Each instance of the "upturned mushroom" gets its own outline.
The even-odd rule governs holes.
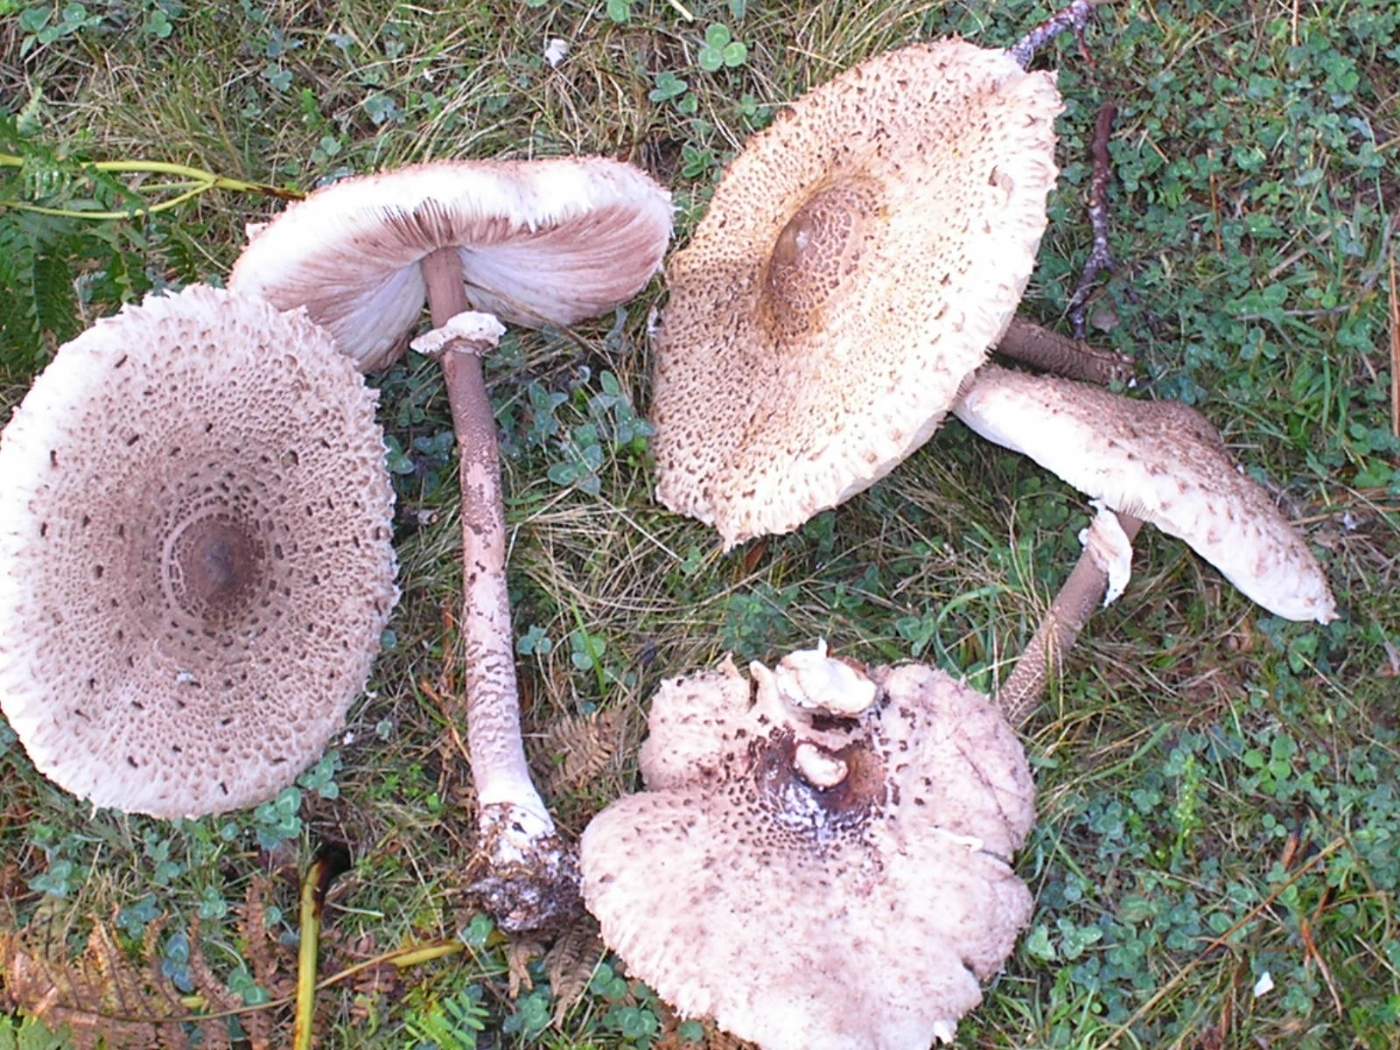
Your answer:
[[[670,195],[633,166],[600,158],[519,162],[441,162],[343,181],[311,195],[256,232],[234,269],[230,286],[264,296],[283,309],[306,307],[312,319],[330,329],[341,349],[366,369],[383,367],[401,353],[427,299],[435,329],[418,345],[441,359],[459,447],[464,571],[464,634],[468,744],[482,822],[476,890],[504,927],[521,930],[547,925],[577,902],[575,865],[530,777],[523,750],[505,567],[505,521],[495,424],[480,361],[505,331],[499,322],[564,326],[611,309],[640,291],[658,268],[671,232]]]
[[[753,662],[747,682],[727,656],[718,670],[664,682],[653,701],[640,767],[646,790],[613,803],[589,824],[580,843],[584,897],[610,947],[685,1017],[712,1016],[721,1027],[768,1050],[919,1050],[954,1037],[957,1021],[982,999],[979,984],[1000,970],[1031,913],[1031,898],[1009,864],[1033,823],[1033,783],[1015,732],[1034,709],[1051,667],[1073,645],[1091,610],[1125,580],[1136,523],[1103,508],[1080,537],[1085,550],[994,703],[940,671],[919,664],[873,668],[828,654],[826,645],[789,654],[772,670]]]
[[[876,482],[930,437],[970,382],[978,392],[1012,383],[1004,369],[972,379],[1012,321],[1046,223],[1046,195],[1055,178],[1053,121],[1061,105],[1050,73],[1028,73],[1007,53],[946,39],[879,55],[803,96],[735,158],[689,245],[668,264],[671,294],[656,337],[652,411],[660,502],[717,527],[727,548],[758,535],[788,531]],[[1252,598],[1282,617],[1326,621],[1335,614],[1326,579],[1309,549],[1259,486],[1235,472],[1218,440],[1205,440],[1197,416],[1105,395],[1125,440],[1077,442],[1093,428],[1085,423],[1053,449],[1064,479],[1126,512],[1148,511],[1121,494],[1171,486],[1209,496],[1212,522],[1170,524]],[[1045,412],[999,412],[1000,443],[1025,450],[1047,448]],[[1046,382],[1046,400],[1066,399],[1064,381],[1023,376],[1015,381],[1021,392]],[[1108,472],[1120,479],[1112,489],[1079,483]],[[1271,547],[1244,549],[1234,544],[1248,533]]]
[[[999,972],[1031,914],[1032,897],[1009,863],[1034,822],[1033,786],[1025,755],[1014,733],[986,698],[938,670],[919,665],[867,668],[835,659],[821,649],[786,656],[772,671],[754,662],[747,680],[727,657],[718,670],[666,681],[654,699],[640,764],[646,791],[616,801],[590,823],[581,842],[584,897],[611,949],[684,1017],[712,1016],[720,1027],[767,1050],[924,1050],[933,1040],[952,1040],[958,1019],[981,1002],[980,983]]]
[[[194,285],[119,312],[60,348],[0,435],[0,707],[39,770],[67,790],[98,805],[169,818],[215,813],[261,802],[288,784],[319,755],[364,686],[397,593],[391,531],[393,498],[374,410],[378,396],[305,314],[281,314],[262,301]]]

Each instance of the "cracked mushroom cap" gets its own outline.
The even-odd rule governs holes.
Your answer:
[[[319,755],[366,681],[396,594],[391,529],[392,497],[375,410],[377,396],[325,334],[300,314],[282,314],[263,301],[195,285],[105,319],[62,348],[34,384],[0,438],[0,705],[38,769],[67,790],[98,805],[165,817],[194,816],[251,805],[274,795]]]
[[[716,526],[728,547],[756,535],[788,531],[880,479],[935,431],[966,377],[999,339],[1023,293],[1046,222],[1046,196],[1055,179],[1053,120],[1062,107],[1051,73],[1027,73],[1005,53],[953,39],[909,47],[875,57],[800,98],[733,160],[689,246],[667,264],[670,296],[656,341],[652,417],[659,476],[657,496],[668,507]]]
[[[427,292],[418,262],[438,248],[456,247],[462,263],[467,298],[474,308],[522,326],[567,325],[610,310],[639,292],[659,267],[673,225],[670,195],[636,167],[603,157],[520,161],[442,161],[343,180],[314,193],[255,231],[230,276],[230,288],[268,299],[283,310],[305,305],[313,321],[331,331],[337,346],[367,372],[385,367],[398,357],[423,308]]]
[[[954,407],[959,418],[981,436],[1026,455],[1073,486],[1118,511],[1129,513],[1186,542],[1249,598],[1278,616],[1294,620],[1328,623],[1338,615],[1325,574],[1300,534],[1282,515],[1266,491],[1236,466],[1215,429],[1200,413],[1178,402],[1133,400],[1088,384],[986,366]]]
[[[800,678],[787,660],[772,672],[754,663],[750,682],[727,660],[718,670],[666,681],[654,699],[641,765],[647,791],[618,800],[591,822],[580,842],[584,897],[611,949],[685,1017],[713,1016],[721,1027],[768,1050],[924,1050],[935,1037],[952,1038],[957,1019],[981,1002],[979,983],[999,971],[1031,911],[1031,897],[1008,863],[1033,823],[1033,788],[1024,752],[989,700],[939,671],[917,664],[868,672],[877,689],[870,705],[851,719],[790,702]]]

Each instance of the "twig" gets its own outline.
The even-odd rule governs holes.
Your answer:
[[[1390,317],[1391,389],[1392,428],[1395,436],[1400,439],[1400,297],[1397,293],[1397,284],[1395,260],[1393,255],[1390,260],[1389,273],[1389,313]]]
[[[1098,113],[1091,149],[1093,168],[1089,205],[1089,213],[1093,234],[1093,245],[1089,259],[1070,300],[1069,315],[1076,338],[1084,338],[1086,306],[1093,283],[1100,273],[1111,273],[1116,267],[1108,242],[1108,216],[1107,193],[1111,172],[1108,143],[1117,109],[1112,103],[1105,103]]]
[[[1345,1011],[1335,983],[1330,970],[1320,952],[1311,931],[1310,925],[1306,917],[1299,916],[1299,931],[1305,947],[1306,954],[1317,963],[1333,1002],[1339,1020],[1345,1021]]]
[[[1094,7],[1113,0],[1074,0],[1071,4],[1058,14],[1031,30],[1009,49],[1009,54],[1023,69],[1028,68],[1036,53],[1053,39],[1065,32],[1072,29],[1080,39],[1082,47],[1082,34]]]
[[[402,969],[456,955],[468,950],[464,942],[457,939],[441,939],[391,950],[361,961],[315,983],[314,988],[319,992],[343,982],[367,970],[386,964]],[[92,1013],[94,1018],[131,1024],[195,1024],[211,1020],[263,1012],[290,1004],[297,998],[293,993],[256,1004],[212,1012],[200,1012],[177,1016],[148,1016],[112,1013]],[[181,1000],[189,1006],[189,996]]]

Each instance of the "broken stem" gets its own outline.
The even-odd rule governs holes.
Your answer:
[[[1108,586],[1108,574],[1099,564],[1087,543],[1077,563],[1046,613],[1032,638],[1023,651],[1010,677],[997,694],[997,704],[1013,728],[1023,725],[1040,701],[1042,691],[1052,673],[1058,674],[1065,654],[1071,649],[1089,618],[1102,601]],[[1143,524],[1141,520],[1127,513],[1117,512],[1118,522],[1130,543]]]
[[[553,823],[530,777],[522,740],[506,570],[505,519],[495,419],[485,387],[481,357],[447,348],[441,358],[458,445],[463,549],[463,609],[460,622],[463,635],[469,757],[479,805],[510,804],[525,809],[542,825],[544,835],[553,832]],[[468,309],[460,259],[455,248],[443,248],[432,253],[421,262],[433,323],[438,328]]]
[[[1134,366],[1131,358],[1117,352],[1095,348],[1082,341],[1066,337],[1018,317],[1014,317],[995,349],[996,353],[1057,375],[1106,386],[1114,382],[1129,383],[1134,373]]]

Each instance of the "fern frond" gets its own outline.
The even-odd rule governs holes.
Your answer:
[[[573,1006],[582,998],[604,949],[598,924],[591,915],[585,914],[558,937],[543,961],[556,1002],[553,1022],[557,1028]]]
[[[404,1030],[416,1040],[435,1046],[440,1050],[477,1050],[478,1043],[477,1034],[485,1029],[490,1014],[481,1000],[482,994],[479,986],[472,985],[453,997],[438,1001],[425,1011],[415,1011],[405,1018]]]
[[[554,796],[578,790],[586,786],[604,770],[619,750],[620,709],[612,709],[583,716],[566,716],[555,721],[544,731],[535,749],[549,770],[546,777],[546,791]]]
[[[83,955],[71,960],[60,937],[52,945],[45,940],[46,924],[32,925],[23,932],[0,932],[0,1012],[16,1009],[41,1020],[52,1030],[67,1029],[74,1050],[188,1050],[194,1032],[201,1050],[230,1050],[235,1035],[252,1050],[269,1050],[281,1044],[278,1023],[286,1017],[267,1010],[238,1013],[237,1023],[221,1017],[189,1021],[189,1008],[162,966],[161,938],[168,920],[161,916],[146,926],[141,947],[142,962],[132,961],[119,944],[109,923],[95,923]],[[255,880],[249,885],[240,923],[256,979],[271,995],[280,996],[293,985],[266,925],[266,880]],[[197,918],[190,921],[188,970],[210,1014],[242,1009],[245,1001],[214,974],[204,955]]]
[[[8,998],[13,1004],[53,1028],[68,1028],[75,1050],[152,1050],[157,1047],[184,1050],[190,1045],[179,1025],[159,1025],[151,1021],[134,1019],[143,1013],[155,1017],[170,1016],[168,1010],[152,1011],[158,995],[147,994],[145,978],[125,959],[106,924],[97,924],[89,938],[87,952],[76,961],[56,960],[26,951],[14,934],[0,934],[0,968]]]

